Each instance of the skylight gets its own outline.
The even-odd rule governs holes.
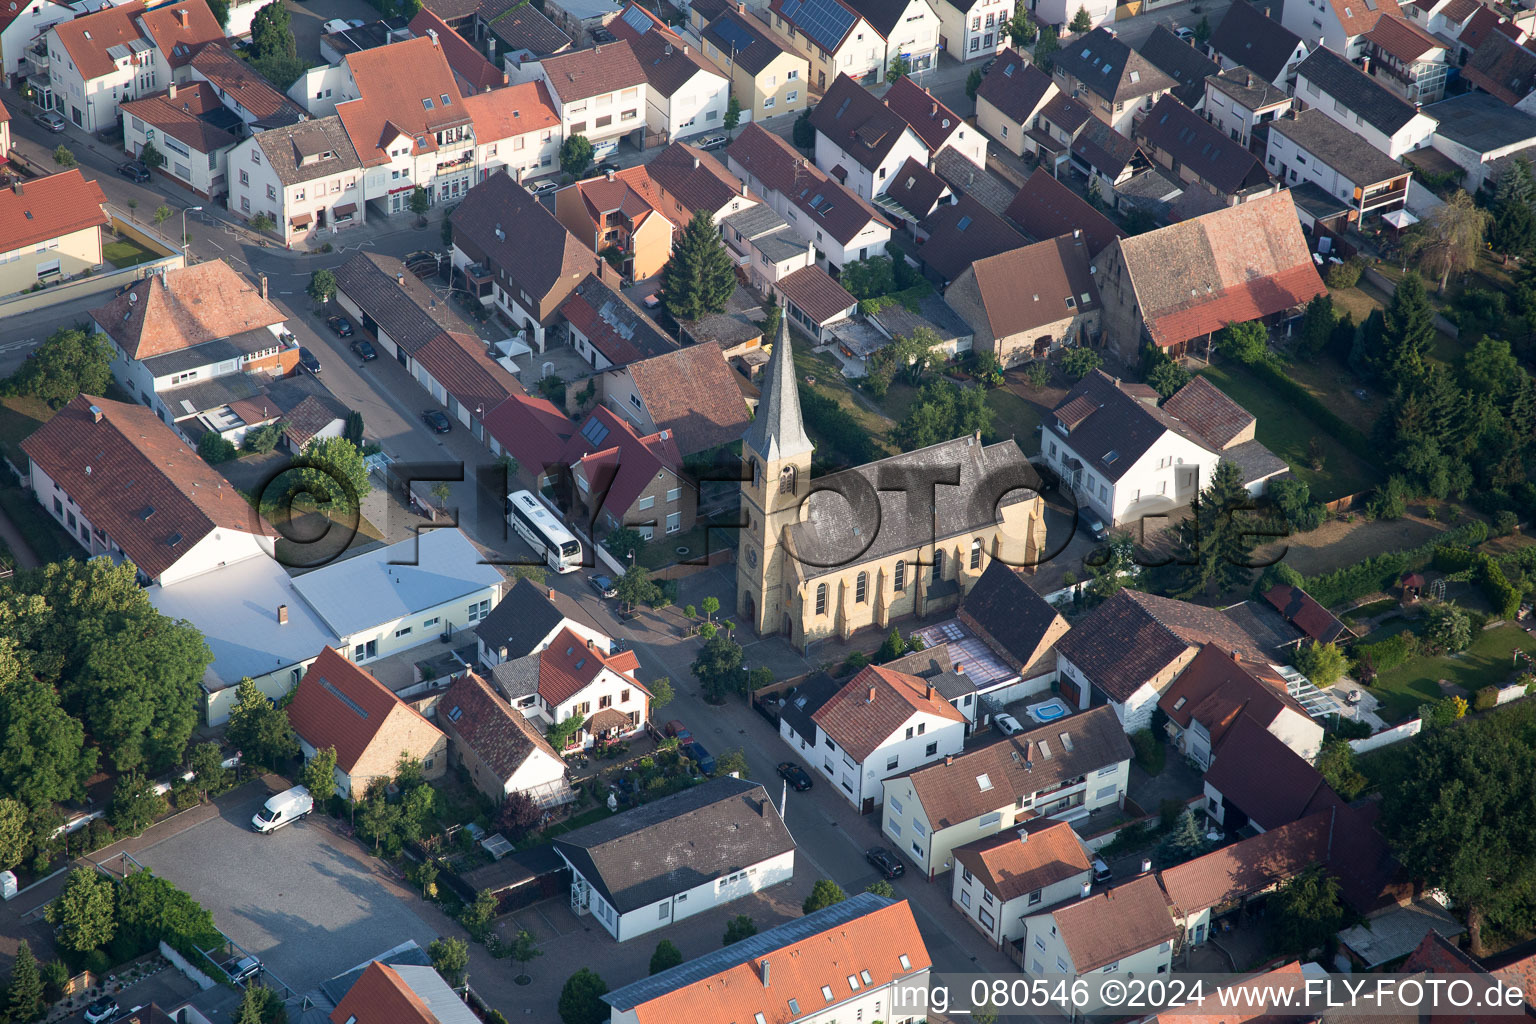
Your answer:
[[[423,109],[430,110],[434,109],[434,101],[429,97],[425,98],[422,98]]]
[[[1072,752],[1074,748],[1070,734],[1066,732],[1061,732],[1058,737],[1065,751]]]
[[[825,1001],[831,1003],[834,997],[832,990],[829,986],[824,985],[821,989]]]
[[[859,990],[860,986],[858,978],[854,975],[850,975],[846,977],[850,990],[855,992]]]
[[[903,970],[910,970],[911,966],[909,957],[905,954],[901,954],[899,957],[899,962]]]
[[[1140,81],[1139,71],[1134,70],[1129,73],[1130,82],[1134,84]]]
[[[1105,465],[1111,465],[1118,460],[1118,450],[1111,450],[1102,456],[1102,460]]]
[[[1003,72],[1005,77],[1011,77],[1015,69],[1016,65],[1010,63],[1004,68]]]
[[[957,224],[957,231],[964,232],[972,222],[972,218],[968,215],[962,217]]]
[[[796,998],[790,998],[788,1001],[788,1006],[791,1013],[796,1016],[800,1015],[800,1010],[798,1002]]]
[[[1183,696],[1180,696],[1173,706],[1173,710],[1177,711],[1181,709],[1187,701],[1187,697]]]
[[[993,788],[993,784],[990,779],[988,774],[984,773],[976,777],[977,783],[981,792],[988,791]]]
[[[460,705],[455,705],[449,710],[448,717],[450,721],[457,722],[462,715],[462,709]]]
[[[1052,753],[1050,749],[1047,741],[1042,739],[1037,742],[1037,745],[1043,758],[1048,760],[1052,757]]]
[[[443,107],[451,106],[451,98],[449,94],[440,94],[440,100]]]
[[[320,685],[360,717],[364,719],[368,719],[368,713],[350,697],[344,693],[325,677],[319,677]]]
[[[872,984],[872,978],[870,973],[867,969],[860,972],[860,977],[864,984],[868,985]]]

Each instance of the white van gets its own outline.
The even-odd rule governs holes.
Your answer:
[[[1016,718],[1006,713],[1000,713],[994,716],[993,721],[1000,732],[1007,736],[1011,736],[1023,731],[1023,727]]]
[[[306,816],[313,810],[314,802],[308,790],[302,786],[296,786],[270,798],[252,820],[253,830],[262,833],[270,833]]]

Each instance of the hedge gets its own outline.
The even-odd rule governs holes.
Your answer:
[[[1438,547],[1473,547],[1487,540],[1488,528],[1485,522],[1474,520],[1447,531],[1439,537],[1416,548],[1384,552],[1351,566],[1305,578],[1304,589],[1324,607],[1332,607],[1347,601],[1356,600],[1374,592],[1390,590],[1405,572],[1421,570],[1429,566]]]
[[[1353,652],[1358,663],[1368,657],[1378,673],[1387,672],[1401,665],[1417,653],[1418,645],[1416,636],[1409,632],[1404,632],[1375,643],[1357,644]]]
[[[1436,570],[1449,574],[1459,573],[1471,568],[1477,563],[1478,557],[1471,549],[1441,545],[1435,548],[1432,563]]]
[[[1323,404],[1316,396],[1287,376],[1281,368],[1271,361],[1266,360],[1247,366],[1255,375],[1280,393],[1294,406],[1326,430],[1336,439],[1359,454],[1371,451],[1372,445],[1363,432],[1347,423]]]
[[[1478,578],[1485,596],[1489,601],[1496,615],[1505,619],[1513,619],[1518,612],[1522,596],[1520,591],[1509,581],[1500,567],[1498,561],[1485,553],[1477,556]]]

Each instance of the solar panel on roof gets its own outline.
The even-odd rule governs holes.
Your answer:
[[[746,50],[755,40],[749,31],[743,26],[736,22],[725,19],[720,19],[711,26],[711,31],[715,32],[736,54]]]
[[[786,0],[781,9],[784,18],[793,22],[824,50],[833,51],[844,36],[852,26],[855,16],[852,11],[833,0]]]
[[[649,30],[653,24],[646,12],[635,6],[627,7],[622,17],[623,21],[638,32],[642,34]]]
[[[594,417],[590,419],[580,432],[594,445],[601,444],[611,431],[601,421]]]

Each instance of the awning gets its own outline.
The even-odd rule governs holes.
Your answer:
[[[355,214],[357,207],[357,203],[344,203],[333,208],[333,212],[335,216],[340,217],[349,216]]]
[[[308,213],[304,213],[291,218],[291,225],[296,228],[308,225],[313,219],[312,215]]]
[[[841,183],[846,183],[848,172],[844,165],[838,164],[830,171],[830,175],[835,178]]]
[[[1383,219],[1397,229],[1404,229],[1418,222],[1418,218],[1404,208],[1383,214]]]

